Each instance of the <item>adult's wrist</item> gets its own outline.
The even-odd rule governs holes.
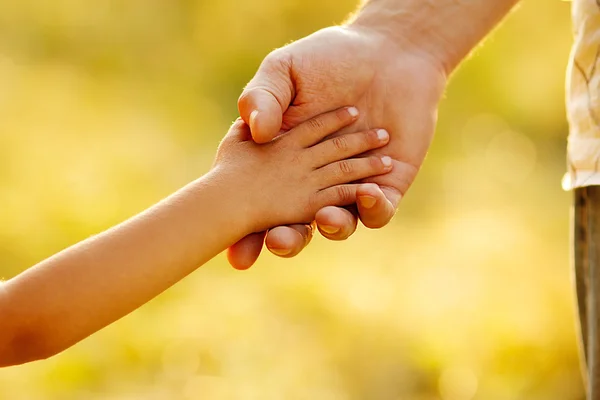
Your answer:
[[[510,10],[518,0],[499,0],[492,2],[488,0],[471,0],[467,2],[458,2],[454,0],[367,0],[362,7],[347,23],[349,28],[379,35],[391,43],[395,43],[401,51],[409,51],[426,56],[448,76],[453,72],[460,63],[481,40]]]
[[[453,62],[448,51],[444,49],[441,38],[432,31],[419,24],[419,20],[423,18],[419,14],[423,13],[417,6],[414,11],[409,1],[396,2],[396,8],[390,8],[389,2],[369,1],[347,21],[346,25],[349,29],[376,37],[386,49],[387,53],[396,53],[404,56],[408,53],[414,53],[430,59],[434,66],[447,75],[451,72],[450,66]]]

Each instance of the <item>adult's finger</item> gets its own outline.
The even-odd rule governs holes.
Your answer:
[[[265,238],[266,232],[261,232],[248,235],[230,247],[227,252],[227,258],[232,267],[239,270],[245,270],[250,268],[255,263],[261,252]]]
[[[387,198],[383,190],[378,185],[371,183],[360,185],[357,189],[357,206],[361,221],[367,228],[380,228],[386,225],[391,219],[395,212],[395,207],[391,200]],[[397,196],[396,206],[399,201],[399,192],[393,188],[386,188],[393,201]]]
[[[286,54],[280,51],[275,51],[265,58],[255,75],[245,88],[238,101],[238,108],[241,118],[250,126],[253,139],[258,143],[270,142],[281,130],[283,114],[288,108],[295,94],[295,88],[291,76],[291,62]]]
[[[364,179],[365,184],[359,186],[356,191],[357,197],[357,201],[360,218],[364,225],[370,228],[380,228],[386,225],[393,217],[403,196],[408,190],[411,184],[414,180],[418,172],[418,168],[408,163],[393,160],[393,170],[386,174]]]
[[[355,232],[357,225],[357,217],[347,209],[333,206],[328,206],[319,210],[316,215],[315,219],[318,228],[321,234],[328,239],[338,241],[347,239],[350,236]]]
[[[313,235],[313,227],[310,225],[292,225],[288,226],[280,226],[269,230],[266,239],[266,247],[274,254],[281,257],[288,258],[293,257],[303,250],[309,243]]]

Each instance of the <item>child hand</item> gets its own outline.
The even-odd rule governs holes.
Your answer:
[[[229,187],[227,198],[223,202],[235,201],[239,203],[234,207],[242,209],[248,233],[262,231],[274,226],[297,223],[310,223],[318,210],[326,206],[346,206],[356,202],[356,189],[360,184],[351,183],[368,177],[389,173],[392,169],[392,160],[388,157],[373,156],[353,157],[386,145],[390,139],[388,133],[383,129],[340,135],[332,138],[328,137],[357,120],[358,109],[350,107],[323,114],[312,119],[283,134],[266,144],[257,144],[252,140],[249,128],[240,118],[235,122],[219,147],[212,173],[219,177],[217,182]]]

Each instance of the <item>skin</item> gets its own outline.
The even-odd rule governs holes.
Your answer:
[[[359,188],[356,205],[350,208],[326,207],[318,211],[315,218],[319,231],[331,240],[344,240],[355,231],[358,217],[368,228],[380,228],[391,220],[400,201],[413,182],[422,164],[434,134],[438,104],[444,91],[448,77],[460,62],[515,4],[517,0],[373,0],[365,2],[362,8],[343,26],[327,28],[270,53],[265,59],[239,99],[238,106],[241,117],[250,125],[253,139],[258,143],[266,143],[304,121],[327,110],[347,104],[356,104],[362,115],[355,125],[341,132],[382,127],[390,132],[391,140],[387,146],[369,153],[376,154],[384,152],[393,158],[394,170],[388,174],[363,180],[377,184]],[[299,253],[309,242],[312,235],[312,227],[295,221],[294,225],[274,227],[266,235],[266,246],[276,255],[288,258]],[[245,238],[229,249],[229,260],[236,269],[247,269],[254,263],[261,252],[265,231]]]
[[[60,352],[139,307],[171,286],[241,238],[272,226],[312,221],[317,211],[326,206],[343,206],[356,202],[356,194],[364,184],[350,183],[367,177],[388,173],[394,168],[390,158],[381,156],[353,157],[387,144],[390,136],[383,130],[372,130],[343,135],[333,139],[323,140],[328,136],[356,122],[358,111],[354,108],[343,108],[322,115],[298,126],[278,139],[261,146],[251,140],[249,128],[242,120],[236,121],[220,145],[211,171],[154,206],[114,228],[66,249],[0,285],[0,366],[14,365],[48,357]]]

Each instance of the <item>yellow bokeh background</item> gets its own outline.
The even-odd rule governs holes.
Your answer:
[[[564,77],[571,40],[569,2],[526,0],[453,77],[440,110],[440,124],[425,166],[391,224],[376,232],[362,228],[346,242],[335,243],[318,238],[298,257],[286,261],[264,253],[255,267],[243,273],[232,270],[222,255],[144,307],[58,356],[42,362],[0,370],[0,399],[135,399],[500,400],[583,400],[577,348],[574,298],[569,267],[569,193],[561,192],[560,183],[565,167]],[[218,142],[236,116],[236,98],[269,50],[341,21],[355,8],[356,0],[150,1],[3,0],[0,4],[0,276],[7,279],[57,251],[132,216],[208,170]]]

